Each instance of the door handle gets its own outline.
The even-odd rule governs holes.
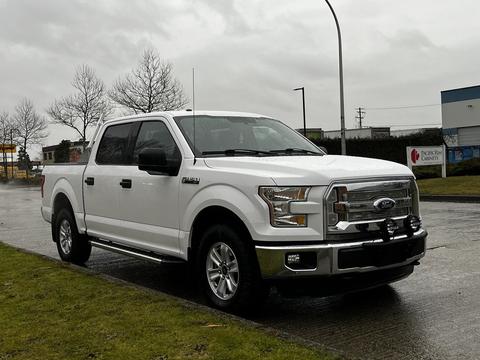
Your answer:
[[[84,183],[90,186],[93,186],[94,184],[94,178],[92,177],[87,177],[84,182],[86,182]]]
[[[132,188],[132,180],[130,179],[122,179],[122,182],[121,180],[120,184],[122,187],[123,188],[128,188],[128,189]]]

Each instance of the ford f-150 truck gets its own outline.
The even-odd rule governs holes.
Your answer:
[[[90,158],[84,163],[45,166],[42,177],[42,215],[51,225],[53,239],[62,260],[81,264],[88,260],[93,246],[155,262],[188,262],[211,305],[225,309],[245,309],[261,301],[273,285],[287,294],[299,290],[314,293],[364,288],[392,282],[408,276],[425,252],[427,234],[421,224],[418,189],[412,172],[405,166],[391,162],[366,158],[330,155],[294,130],[279,121],[265,116],[244,113],[179,111],[154,113],[111,120],[99,126],[89,148]]]

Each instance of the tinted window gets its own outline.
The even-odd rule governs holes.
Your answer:
[[[145,149],[159,148],[164,150],[166,155],[167,160],[172,159],[177,159],[180,155],[179,151],[174,140],[165,124],[159,121],[151,121],[143,123],[138,134],[134,149],[133,158],[134,163],[138,165],[138,155]]]
[[[114,125],[107,128],[100,143],[96,158],[96,162],[99,164],[124,165],[129,163],[128,145],[130,132],[132,125],[133,124],[129,123],[128,124]]]

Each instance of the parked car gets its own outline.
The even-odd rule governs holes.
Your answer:
[[[121,118],[103,123],[90,144],[89,159],[85,163],[45,166],[42,177],[42,215],[51,225],[53,239],[63,260],[79,264],[88,261],[93,246],[155,262],[188,262],[198,276],[202,290],[212,305],[224,309],[243,310],[261,302],[272,285],[285,293],[303,293],[319,295],[386,284],[408,276],[425,252],[426,232],[421,225],[418,190],[413,174],[407,167],[393,162],[355,157],[328,155],[297,132],[279,121],[265,116],[244,113],[183,111],[156,113]]]

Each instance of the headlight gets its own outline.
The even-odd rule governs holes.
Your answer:
[[[270,211],[270,217],[271,225],[277,227],[307,227],[307,214],[290,214],[290,203],[297,201],[306,201],[310,187],[259,187],[259,195],[265,200],[269,207]]]

